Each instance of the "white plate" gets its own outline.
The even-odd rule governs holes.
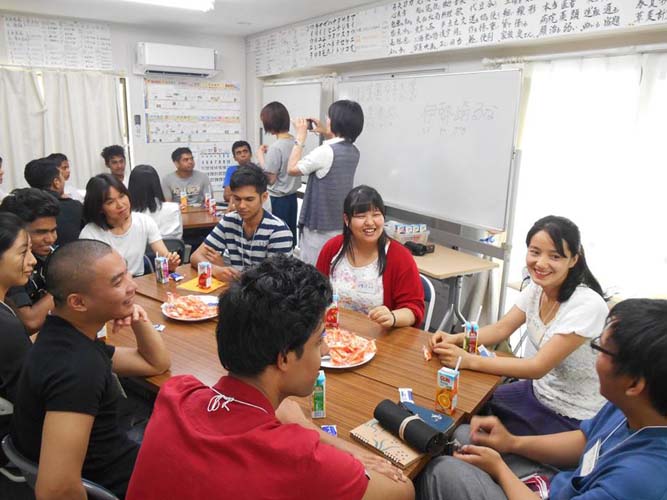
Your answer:
[[[179,321],[192,322],[202,321],[214,318],[217,316],[217,312],[200,318],[183,318],[175,316],[169,314],[168,309],[168,303],[163,303],[161,306],[161,310],[163,315],[171,319]],[[203,302],[207,305],[218,305],[218,297],[209,295],[192,295]]]
[[[338,369],[345,369],[357,367],[365,364],[369,362],[375,356],[376,352],[369,352],[371,353],[366,353],[362,361],[354,364],[342,365],[334,365],[331,360],[321,360],[321,368]]]

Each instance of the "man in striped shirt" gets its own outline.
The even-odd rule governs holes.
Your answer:
[[[261,262],[268,257],[275,254],[291,254],[293,237],[291,231],[285,222],[263,209],[263,204],[268,197],[266,176],[258,166],[240,166],[230,179],[231,199],[237,211],[225,214],[221,220],[191,257],[191,264],[195,269],[199,262],[207,261],[212,264],[213,276],[222,281],[233,281],[239,277],[240,272]],[[222,255],[227,249],[231,266],[225,266]]]

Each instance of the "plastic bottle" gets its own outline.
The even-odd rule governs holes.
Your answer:
[[[180,195],[180,209],[183,211],[187,208],[188,204],[187,194],[185,190],[181,190]]]
[[[338,295],[334,292],[332,299],[332,303],[327,310],[325,317],[325,329],[339,329],[339,318]]]
[[[312,418],[326,418],[326,378],[324,370],[320,370],[313,389],[312,396]]]

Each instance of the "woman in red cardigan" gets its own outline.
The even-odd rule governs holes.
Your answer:
[[[330,239],[321,250],[317,263],[318,270],[330,278],[334,293],[338,295],[338,306],[369,314],[369,318],[385,327],[397,327],[421,325],[424,314],[424,293],[415,261],[411,254],[404,246],[388,237],[384,231],[385,207],[382,198],[376,190],[368,186],[362,185],[351,189],[344,202],[343,234]]]

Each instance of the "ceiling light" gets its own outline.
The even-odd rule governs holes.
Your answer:
[[[163,7],[167,7],[185,9],[206,12],[214,9],[215,0],[122,0],[122,1],[145,4]]]

